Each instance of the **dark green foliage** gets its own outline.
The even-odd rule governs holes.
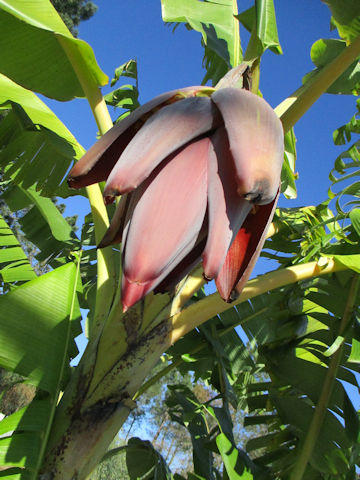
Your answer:
[[[71,32],[75,37],[78,35],[78,31],[77,27],[79,26],[80,22],[90,19],[96,12],[98,7],[94,2],[86,0],[51,0],[51,2],[62,18],[64,22]]]

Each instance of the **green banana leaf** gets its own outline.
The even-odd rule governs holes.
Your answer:
[[[242,464],[239,460],[239,453],[238,451],[229,440],[223,432],[217,436],[216,441],[217,446],[224,464],[227,474],[230,480],[253,480],[253,476],[250,472],[243,468]]]
[[[237,34],[239,27],[238,21],[234,16],[234,2],[231,0],[223,0],[220,2],[213,0],[207,2],[203,2],[196,0],[161,0],[162,8],[162,17],[165,22],[177,22],[185,23],[195,30],[201,33],[203,42],[205,49],[204,62],[207,72],[203,81],[204,84],[211,79],[214,86],[231,67],[237,65],[241,58],[241,49]]]
[[[282,50],[279,41],[276,20],[275,9],[273,0],[256,0],[255,5],[251,7],[237,16],[242,25],[251,33],[251,36],[245,56],[247,60],[254,60],[261,57],[265,50],[269,49],[277,54],[282,54]]]
[[[247,444],[247,452],[257,452],[255,464],[270,467],[272,471],[284,474],[295,461],[302,447],[302,443],[313,419],[314,409],[325,386],[329,360],[327,353],[334,354],[340,342],[334,343],[334,336],[346,307],[347,295],[338,292],[349,292],[349,275],[345,273],[326,277],[300,285],[295,289],[283,289],[270,295],[261,295],[251,301],[251,308],[262,313],[243,325],[246,335],[256,340],[260,357],[258,362],[263,362],[268,379],[265,383],[248,384],[248,406],[252,414],[246,419],[245,426],[262,425],[266,433],[252,439]],[[351,464],[350,452],[351,440],[359,434],[359,424],[353,420],[358,417],[343,385],[344,381],[357,388],[358,365],[348,363],[352,330],[347,328],[344,352],[332,383],[332,393],[328,395],[328,403],[318,437],[311,455],[306,478],[314,478],[321,473],[340,477],[348,471]],[[247,315],[247,304],[241,304],[237,307],[240,314]],[[360,301],[359,294],[356,303]]]
[[[70,225],[62,215],[51,199],[42,196],[32,187],[25,190],[19,186],[14,186],[6,191],[3,198],[12,211],[16,211],[24,208],[28,209],[25,215],[19,219],[19,223],[28,240],[32,242],[39,250],[36,256],[38,261],[45,261],[51,264],[52,258],[64,262],[71,252],[79,249],[80,244]]]
[[[4,283],[10,283],[27,281],[36,278],[36,275],[26,255],[16,237],[1,215],[0,216],[0,277]]]
[[[360,34],[360,3],[356,0],[323,0],[325,4],[327,4],[332,14],[332,21],[338,30],[340,37],[350,42]]]
[[[5,170],[4,177],[22,185],[26,188],[32,185],[36,185],[37,189],[44,195],[50,196],[55,195],[66,197],[72,194],[64,179],[66,173],[75,160],[80,158],[85,153],[83,149],[70,132],[50,109],[32,92],[18,85],[0,73],[0,109],[5,110],[7,114],[0,123],[0,144],[2,148],[0,155],[0,164]]]
[[[63,101],[85,96],[84,92],[73,66],[82,72],[88,83],[92,87],[99,87],[107,84],[108,79],[98,66],[92,49],[87,43],[73,37],[50,2],[46,0],[36,0],[29,2],[18,0],[0,0],[0,49],[2,53],[0,59],[0,72],[24,87],[52,98]],[[12,40],[10,49],[9,44],[10,37]]]
[[[74,263],[70,263],[29,282],[0,298],[0,366],[25,377],[26,381],[36,386],[43,393],[34,399],[32,403],[0,422],[0,431],[3,436],[0,440],[0,462],[1,466],[24,467],[21,478],[36,479],[43,454],[44,454],[54,412],[60,391],[66,383],[69,375],[69,356],[75,356],[73,339],[80,331],[79,319],[80,315],[76,299],[78,276],[77,269]]]
[[[324,67],[342,52],[346,47],[346,42],[341,40],[333,39],[320,39],[312,45],[310,54],[312,61],[317,68],[313,71],[305,75],[302,81],[305,83],[309,81]],[[328,88],[327,93],[338,94],[352,94],[357,95],[360,90],[360,65],[359,61],[356,61],[346,69],[344,73]]]

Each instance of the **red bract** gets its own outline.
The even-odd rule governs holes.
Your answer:
[[[166,93],[141,107],[105,134],[70,171],[69,185],[78,188],[107,179],[104,192],[106,202],[112,201],[115,196],[124,194],[100,247],[121,242],[123,267],[122,290],[122,303],[125,311],[154,289],[163,291],[172,287],[202,259],[205,279],[215,279],[220,295],[227,301],[231,301],[242,289],[261,250],[277,201],[283,157],[283,132],[281,123],[269,105],[261,98],[247,91],[233,88],[224,88],[213,92],[211,96],[204,96],[203,86]]]

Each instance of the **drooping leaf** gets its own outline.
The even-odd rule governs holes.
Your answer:
[[[68,341],[68,333],[71,323],[69,316],[73,298],[76,267],[72,262],[68,264],[42,276],[28,282],[0,298],[0,365],[5,368],[27,377],[30,383],[50,392],[54,391],[60,381],[59,376],[67,359]]]
[[[323,2],[329,6],[332,14],[332,21],[338,30],[340,37],[350,42],[360,34],[360,6],[358,0],[323,0]]]
[[[38,261],[50,261],[56,257],[69,255],[70,252],[79,248],[79,242],[71,227],[54,204],[51,199],[42,196],[32,187],[26,190],[16,186],[4,193],[3,198],[14,211],[19,208],[30,207],[26,214],[18,220],[28,240],[32,242],[40,251],[37,255]],[[22,200],[21,204],[17,205],[20,196]]]
[[[149,441],[140,440],[142,439],[136,437],[129,439],[126,449],[126,463],[130,480],[137,480],[141,478],[145,478],[149,480],[172,480],[172,475],[166,462],[159,452],[155,449]]]
[[[9,110],[6,116],[0,123],[0,138],[2,150],[0,156],[0,161],[5,171],[5,177],[27,186],[36,185],[38,190],[47,195],[59,195],[65,197],[71,195],[71,191],[68,187],[64,178],[67,171],[74,161],[82,156],[84,151],[69,131],[49,108],[32,92],[18,85],[0,73],[0,105]]]
[[[274,4],[273,0],[256,0],[254,6],[236,16],[242,24],[251,34],[251,36],[246,53],[246,60],[254,60],[261,57],[265,50],[269,49],[277,54],[282,54],[282,50],[279,41],[276,22],[276,18]]]
[[[37,0],[30,2],[24,2],[20,0],[0,0],[0,49],[2,53],[0,61],[0,72],[7,76],[20,85],[49,97],[62,101],[85,96],[81,85],[72,65],[71,60],[75,63],[78,69],[82,71],[89,84],[93,87],[104,86],[107,82],[107,77],[100,69],[96,62],[94,54],[90,46],[85,42],[73,37],[50,2],[46,0]],[[8,48],[8,38],[12,38],[11,48]]]
[[[78,154],[82,154],[84,150],[79,151],[79,145],[71,133],[45,103],[41,101],[39,97],[32,92],[20,86],[4,75],[0,74],[0,105],[4,106],[7,101],[19,104],[30,119],[33,124],[41,125],[67,140],[77,151]]]
[[[214,85],[219,81],[230,68],[237,65],[241,59],[241,49],[238,34],[239,25],[237,20],[233,15],[237,13],[234,9],[234,2],[231,0],[223,0],[219,2],[215,0],[210,0],[206,2],[195,0],[162,0],[162,17],[165,22],[180,22],[188,24],[191,28],[201,33],[203,43],[205,47],[204,64],[207,70],[203,83],[211,79]]]
[[[310,54],[313,62],[317,68],[313,71],[307,74],[303,79],[303,83],[311,81],[312,77],[316,74],[342,52],[346,47],[346,42],[334,39],[320,39],[313,44]],[[360,65],[358,61],[356,61],[349,67],[345,71],[328,89],[326,93],[341,94],[352,94],[356,95],[360,90]]]
[[[4,283],[9,283],[27,281],[35,278],[36,275],[28,259],[16,237],[0,214],[0,277]]]

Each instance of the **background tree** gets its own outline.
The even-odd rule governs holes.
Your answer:
[[[98,7],[94,2],[86,0],[51,0],[51,2],[60,15],[66,25],[72,34],[76,37],[78,36],[78,30],[77,28],[81,22],[90,19],[95,13]]]

